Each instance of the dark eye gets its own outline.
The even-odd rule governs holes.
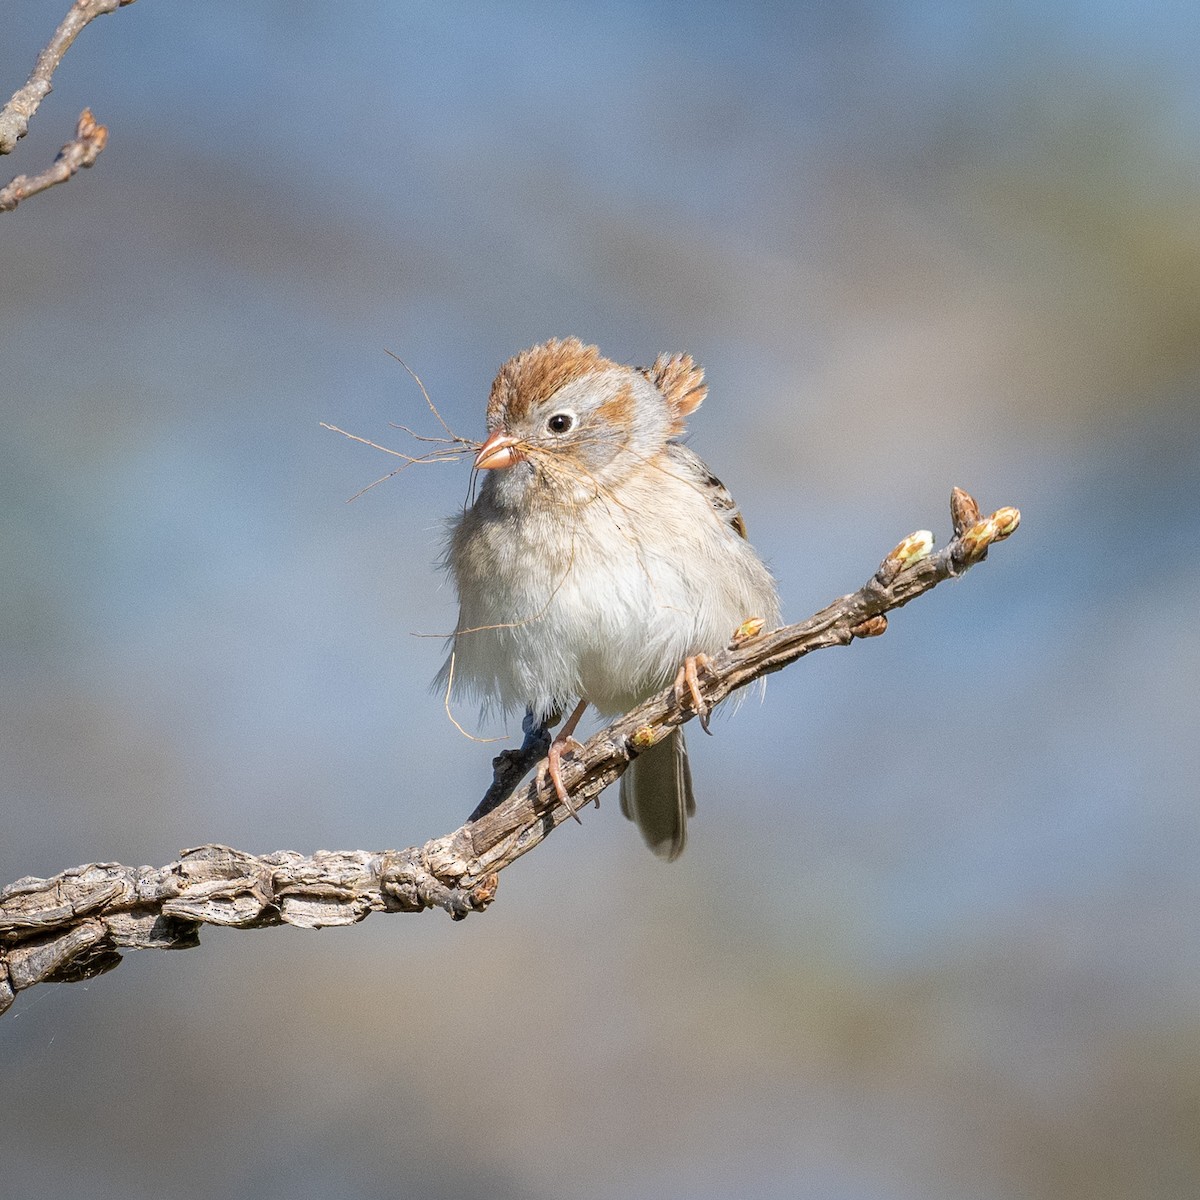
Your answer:
[[[566,434],[575,424],[575,415],[568,412],[558,412],[549,417],[546,424],[549,431],[555,434]]]

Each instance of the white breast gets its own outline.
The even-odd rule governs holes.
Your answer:
[[[692,483],[667,475],[648,486],[639,481],[571,512],[523,512],[519,518],[476,505],[456,528],[448,559],[460,594],[460,621],[454,643],[454,691],[505,709],[532,707],[539,716],[568,709],[582,697],[606,714],[624,711],[671,681],[685,656],[722,649],[739,623],[752,615],[774,622],[779,613],[772,579],[753,551],[719,516]]]

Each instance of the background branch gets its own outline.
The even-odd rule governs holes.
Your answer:
[[[10,153],[28,130],[29,124],[44,98],[52,89],[52,78],[63,57],[81,30],[95,18],[130,4],[134,0],[76,0],[39,56],[29,79],[12,96],[0,111],[0,155]],[[70,178],[80,167],[90,166],[104,147],[107,131],[96,123],[86,108],[79,117],[75,139],[63,147],[54,165],[46,171],[34,176],[19,176],[0,191],[0,211],[12,210],[21,199]]]
[[[16,993],[41,982],[67,982],[89,978],[115,967],[125,949],[182,949],[197,945],[200,924],[256,929],[284,923],[309,928],[354,924],[373,911],[414,912],[439,906],[457,920],[487,907],[495,896],[499,871],[535,847],[570,814],[554,795],[540,794],[533,780],[518,789],[516,785],[546,748],[537,730],[527,729],[524,746],[496,757],[494,782],[471,818],[451,834],[400,851],[322,851],[310,856],[287,851],[257,856],[215,844],[184,851],[179,860],[159,868],[90,863],[48,879],[23,878],[0,892],[0,1013],[10,1006]],[[891,552],[866,584],[803,622],[739,640],[715,658],[703,682],[707,700],[714,706],[734,691],[816,650],[882,634],[887,628],[886,614],[985,559],[989,546],[1011,535],[1021,519],[1016,508],[1003,508],[983,519],[972,497],[956,487],[950,500],[955,536],[943,550],[933,554],[933,535],[924,530],[909,536]],[[595,734],[580,751],[564,758],[563,782],[576,806],[599,797],[636,756],[695,715],[668,688]]]
[[[107,142],[107,128],[95,121],[90,110],[86,108],[79,117],[75,137],[63,146],[52,165],[35,176],[18,175],[0,191],[0,212],[12,210],[24,199],[70,178],[80,169],[92,166]]]

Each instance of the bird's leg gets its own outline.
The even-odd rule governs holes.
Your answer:
[[[707,672],[712,664],[708,655],[701,653],[688,656],[678,671],[674,685],[674,692],[677,703],[682,706],[689,702],[705,733],[711,733],[709,726],[709,717],[711,708],[700,689],[699,679],[701,672]]]
[[[565,748],[582,749],[579,742],[572,736],[588,704],[587,700],[582,698],[551,743],[544,763],[538,770],[538,788],[544,787],[547,776],[552,784],[557,797],[576,821],[581,823],[576,807],[569,798],[561,777],[561,758]]]
[[[705,733],[711,734],[709,723],[711,707],[700,690],[700,674],[710,672],[712,662],[708,655],[700,653],[686,658],[678,672],[674,684],[674,693],[676,701],[681,707],[688,703],[696,714]],[[762,633],[765,623],[762,618],[751,617],[741,623],[732,636],[730,647],[735,649]]]

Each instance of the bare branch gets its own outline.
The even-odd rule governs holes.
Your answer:
[[[450,834],[405,850],[320,852],[310,856],[287,851],[257,856],[214,844],[187,851],[163,869],[91,863],[48,879],[23,878],[0,892],[0,1013],[11,1004],[15,993],[39,983],[88,979],[117,965],[124,949],[194,947],[202,923],[251,929],[286,923],[309,928],[356,923],[374,911],[414,912],[439,906],[457,920],[488,907],[495,895],[500,871],[536,846],[571,814],[552,792],[540,794],[533,780],[517,790],[517,784],[546,748],[543,732],[527,728],[524,747],[497,756],[493,786],[468,821]],[[749,621],[730,648],[715,657],[703,681],[707,702],[715,705],[739,688],[816,650],[882,634],[887,628],[886,614],[985,559],[989,546],[1016,531],[1020,517],[1016,508],[1004,508],[984,519],[970,495],[956,488],[950,501],[955,537],[941,552],[932,553],[933,535],[923,530],[901,541],[864,586],[801,623],[759,635]],[[575,806],[597,798],[637,756],[695,715],[668,688],[601,730],[580,751],[564,757],[563,780]]]
[[[48,43],[39,55],[33,71],[25,85],[16,91],[0,113],[0,155],[10,153],[19,139],[25,136],[31,119],[45,97],[52,89],[51,80],[64,55],[80,31],[95,18],[130,4],[134,0],[76,0]]]
[[[30,121],[45,97],[52,89],[52,78],[64,55],[82,29],[97,17],[132,3],[134,0],[75,0],[47,46],[43,49],[26,84],[16,91],[0,112],[0,155],[10,153],[28,130]],[[89,108],[84,110],[78,119],[75,138],[63,146],[51,167],[35,175],[19,175],[0,190],[0,212],[12,210],[24,199],[72,177],[79,169],[92,166],[107,142],[107,129],[95,121]]]
[[[107,128],[95,121],[90,110],[86,108],[79,117],[75,138],[63,146],[52,165],[44,171],[34,176],[18,175],[0,191],[0,212],[13,210],[24,199],[70,179],[78,170],[92,166],[107,143]]]

